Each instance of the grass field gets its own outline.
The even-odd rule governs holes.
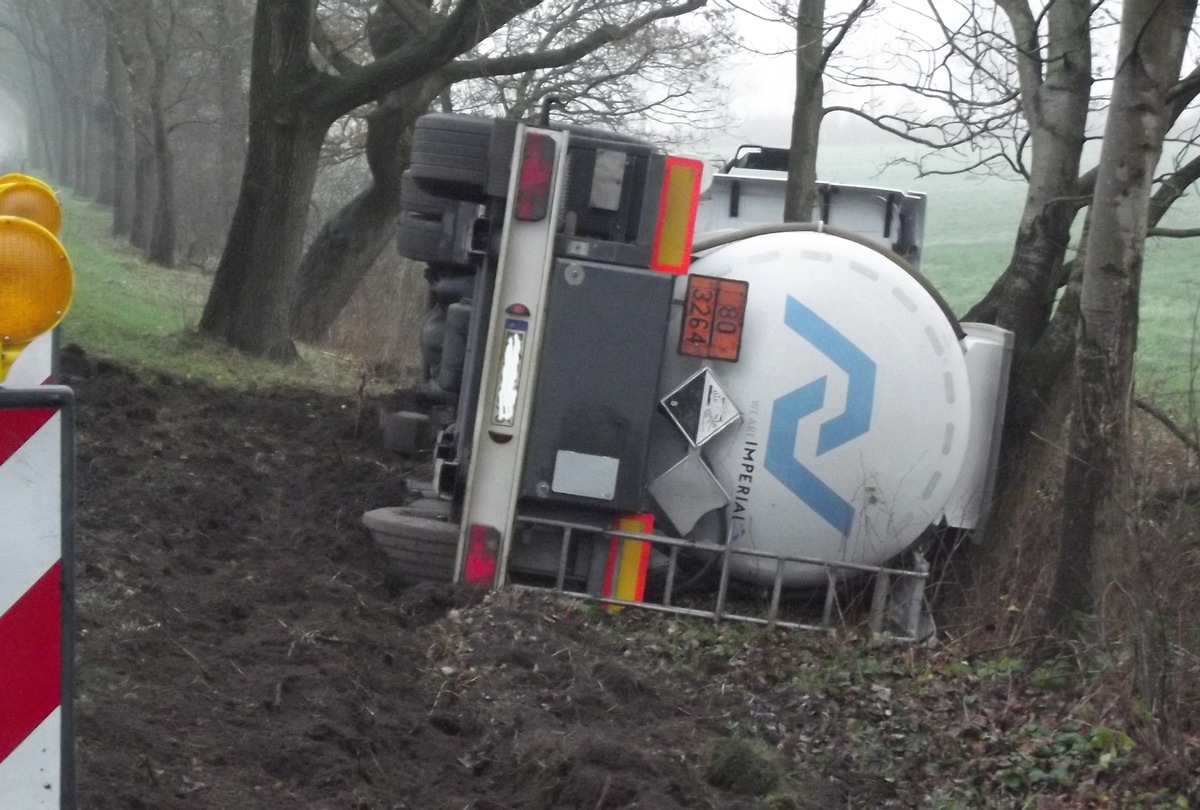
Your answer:
[[[143,262],[136,251],[110,236],[111,212],[106,208],[68,197],[64,201],[64,220],[61,239],[75,269],[76,287],[73,303],[62,325],[63,343],[78,343],[88,351],[141,369],[166,371],[186,377],[195,376],[220,385],[239,387],[305,385],[348,390],[357,385],[361,370],[358,363],[300,346],[301,362],[285,365],[254,360],[195,334],[211,278],[195,270],[152,267]]]
[[[908,149],[884,146],[836,145],[823,146],[819,175],[826,181],[876,184],[926,193],[928,200],[923,270],[959,314],[964,312],[983,295],[1008,262],[1024,196],[1024,185],[1018,182],[957,176],[917,177],[914,169],[905,165],[884,168],[892,158],[912,154]],[[1149,242],[1145,258],[1139,331],[1138,368],[1140,393],[1150,396],[1174,413],[1179,414],[1187,407],[1200,354],[1197,316],[1200,311],[1200,243],[1194,240],[1156,238]],[[1200,218],[1200,202],[1194,194],[1178,202],[1163,226],[1190,227]]]

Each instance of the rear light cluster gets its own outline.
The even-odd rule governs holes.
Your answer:
[[[468,585],[486,587],[494,585],[497,568],[500,543],[500,532],[494,527],[473,523],[469,528],[468,539],[463,571],[463,582]]]
[[[556,143],[550,135],[529,131],[525,136],[515,208],[515,218],[522,221],[540,221],[547,216],[555,163]]]

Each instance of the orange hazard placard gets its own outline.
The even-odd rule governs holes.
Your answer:
[[[678,352],[683,355],[734,362],[739,358],[749,282],[690,274],[685,298]]]

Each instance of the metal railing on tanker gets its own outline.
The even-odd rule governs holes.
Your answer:
[[[869,565],[736,547],[728,536],[723,544],[678,538],[620,527],[608,528],[590,524],[517,515],[516,526],[551,528],[559,533],[558,564],[552,586],[513,582],[522,587],[549,590],[557,594],[612,606],[637,608],[667,613],[809,631],[833,631],[845,618],[839,592],[850,579],[874,576],[867,624],[872,633],[900,642],[924,642],[929,636],[924,614],[924,588],[929,576],[929,566],[920,552],[911,552],[912,568]],[[572,542],[580,536],[598,534],[611,538],[610,570],[600,594],[569,588]],[[785,574],[788,565],[809,565],[825,572],[819,622],[784,614]],[[711,608],[677,600],[681,553],[693,557],[707,554],[714,564],[717,587]],[[754,589],[746,596],[733,600],[731,569],[735,558],[758,560],[774,566],[772,584],[762,610],[754,612],[755,602],[763,602],[763,588]],[[645,586],[651,551],[660,557],[662,585],[656,601],[646,599]],[[621,580],[620,563],[631,560],[642,560],[638,570]]]

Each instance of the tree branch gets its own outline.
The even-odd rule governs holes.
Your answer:
[[[312,43],[316,49],[337,72],[343,75],[351,75],[360,69],[360,65],[349,58],[343,50],[337,46],[323,26],[320,20],[314,18],[312,30]]]
[[[874,6],[876,0],[859,0],[857,5],[838,26],[831,41],[824,48],[818,67],[818,72],[823,74],[830,60],[854,25],[868,9]]]
[[[536,53],[526,53],[509,56],[461,60],[457,60],[446,67],[446,74],[450,81],[459,81],[467,78],[500,76],[568,65],[605,45],[621,40],[660,20],[683,15],[706,5],[707,0],[687,0],[679,5],[662,7],[619,26],[603,25],[578,41],[560,48]]]
[[[1192,238],[1200,236],[1200,228],[1181,229],[1159,228],[1150,228],[1147,232],[1147,237],[1180,238]]]
[[[1137,397],[1134,401],[1135,406],[1144,411],[1158,421],[1171,433],[1193,452],[1200,453],[1200,443],[1185,431],[1165,412],[1147,400]]]

